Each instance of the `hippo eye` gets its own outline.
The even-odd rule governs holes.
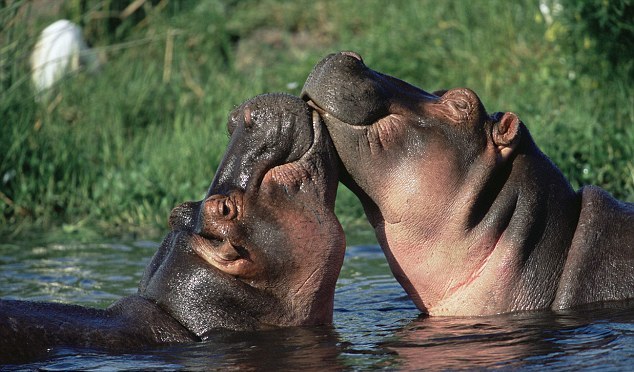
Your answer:
[[[469,108],[469,106],[468,102],[461,100],[456,100],[454,104],[458,109],[465,110]]]

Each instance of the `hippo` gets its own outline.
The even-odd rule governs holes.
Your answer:
[[[298,97],[279,93],[256,96],[231,112],[227,125],[232,138],[204,200],[184,203],[174,208],[169,217],[170,230],[144,272],[136,294],[121,299],[105,309],[94,309],[67,304],[6,300],[0,300],[0,361],[34,358],[45,354],[47,349],[60,346],[122,351],[154,345],[204,340],[220,330],[254,331],[279,327],[326,325],[332,322],[335,285],[343,262],[345,247],[344,233],[334,213],[334,205],[338,180],[338,158],[320,117]]]
[[[316,65],[306,80],[301,95],[323,118],[342,163],[341,181],[357,195],[395,277],[421,312],[428,315],[475,316],[544,309],[559,310],[564,308],[605,306],[634,297],[634,204],[618,201],[596,186],[587,186],[575,191],[557,168],[537,147],[524,123],[512,112],[488,114],[478,96],[471,89],[459,88],[429,93],[398,79],[368,68],[360,56],[352,51],[328,55]]]

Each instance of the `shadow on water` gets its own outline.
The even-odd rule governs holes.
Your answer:
[[[18,366],[0,366],[0,370],[228,370],[366,370],[370,369],[403,370],[490,369],[530,370],[629,369],[634,353],[634,307],[630,304],[616,304],[611,308],[556,313],[549,311],[520,313],[489,317],[455,318],[423,318],[392,276],[380,248],[373,246],[349,246],[336,293],[333,327],[291,328],[257,332],[216,332],[203,342],[160,347],[120,354],[108,354],[100,351],[63,348],[52,350],[45,360]],[[0,297],[75,303],[95,307],[105,307],[120,297],[135,292],[142,271],[159,244],[152,242],[123,243],[19,245],[0,244]]]

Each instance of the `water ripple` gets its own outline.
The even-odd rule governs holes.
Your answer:
[[[261,369],[282,370],[366,370],[370,369],[409,370],[501,369],[506,370],[630,370],[634,356],[634,305],[622,303],[607,309],[559,312],[529,312],[487,317],[426,318],[422,316],[393,277],[379,246],[348,247],[336,292],[333,327],[294,328],[252,333],[219,333],[206,342],[149,349],[141,352],[115,355],[90,350],[56,349],[48,360],[13,369],[70,370],[256,370]],[[157,242],[139,242],[38,244],[32,245],[0,244],[0,297],[69,302],[89,306],[104,307],[120,297],[135,291],[143,269],[158,246]],[[0,366],[10,371],[11,366]]]

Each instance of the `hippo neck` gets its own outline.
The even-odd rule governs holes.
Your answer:
[[[509,312],[518,309],[537,309],[550,307],[554,299],[557,287],[577,224],[580,208],[579,197],[559,170],[537,147],[527,130],[523,127],[522,139],[515,159],[504,169],[500,170],[504,175],[498,178],[505,182],[500,186],[496,197],[487,202],[487,197],[476,200],[475,207],[470,215],[472,223],[479,219],[477,209],[483,210],[488,206],[489,210],[479,222],[476,229],[482,232],[490,228],[492,222],[497,229],[496,234],[498,241],[497,249],[505,250],[515,268],[502,266],[501,270],[518,270],[513,285],[509,286],[506,299]]]
[[[524,132],[514,158],[503,166],[495,167],[483,165],[492,163],[485,156],[467,172],[463,186],[452,195],[456,201],[431,217],[428,210],[412,219],[418,222],[408,226],[393,227],[381,219],[381,214],[368,208],[376,233],[396,277],[420,309],[434,315],[483,315],[512,311],[516,309],[535,309],[549,307],[554,299],[558,282],[579,214],[578,198],[566,180],[545,155],[538,150],[528,132],[523,128]],[[436,224],[431,233],[429,227]]]
[[[495,250],[501,250],[496,254],[503,259],[494,269],[502,272],[515,271],[506,283],[501,283],[499,294],[501,311],[548,308],[554,300],[559,280],[576,227],[580,209],[579,198],[565,178],[552,162],[538,149],[526,128],[522,127],[522,139],[514,159],[506,166],[493,173],[483,189],[477,193],[482,196],[475,201],[468,216],[468,222],[475,233],[484,236],[491,234],[496,240]]]

